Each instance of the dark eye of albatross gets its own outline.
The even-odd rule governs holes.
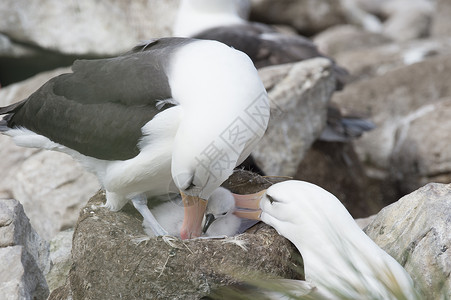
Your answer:
[[[275,203],[273,202],[279,202],[276,200],[271,196],[267,194],[268,195],[266,195],[271,204]]]
[[[189,190],[195,187],[194,183],[192,181],[185,190]]]

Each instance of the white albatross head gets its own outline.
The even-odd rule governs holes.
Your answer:
[[[306,280],[323,290],[330,290],[330,296],[339,294],[345,298],[360,299],[363,293],[368,295],[369,299],[420,299],[414,287],[412,279],[400,264],[377,245],[358,227],[351,215],[335,196],[318,186],[307,182],[291,180],[275,184],[259,194],[236,196],[236,206],[252,210],[236,211],[237,216],[259,219],[271,226],[294,244],[303,257]]]

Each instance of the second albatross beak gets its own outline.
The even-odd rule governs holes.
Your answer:
[[[256,220],[260,220],[261,210],[260,203],[267,190],[263,190],[253,194],[239,195],[241,194],[233,194],[235,201],[236,209],[234,213],[237,217]]]

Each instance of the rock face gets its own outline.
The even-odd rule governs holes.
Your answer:
[[[82,0],[74,2],[63,2],[55,0],[37,1],[17,0],[5,0],[0,3],[0,31],[15,40],[23,43],[35,45],[41,48],[53,50],[60,53],[86,55],[86,54],[109,55],[118,54],[128,50],[140,40],[170,35],[178,4],[178,0],[158,1],[135,1],[131,3],[119,1],[111,1],[94,2],[87,0]]]
[[[449,132],[451,132],[451,97],[439,102],[429,105],[424,113],[408,120],[400,126],[398,133],[399,139],[392,155],[391,174],[396,181],[399,188],[403,193],[407,193],[429,182],[441,182],[446,183],[451,182],[451,147],[447,141]]]
[[[49,270],[49,247],[48,243],[41,239],[31,226],[21,204],[15,200],[0,200],[0,260],[2,263],[0,269],[0,295],[6,296],[6,299],[46,299],[49,293],[48,287],[43,274]]]
[[[430,31],[434,10],[434,6],[430,1],[422,0],[396,0],[394,1],[386,1],[383,3],[381,8],[383,15],[386,19],[383,25],[383,30],[384,34],[397,41],[405,41],[427,37]]]
[[[451,23],[449,17],[451,14],[451,5],[449,1],[445,0],[438,0],[436,6],[436,14],[433,21],[431,32],[432,36],[445,37],[449,37],[451,33]]]
[[[377,212],[385,206],[384,199],[384,195],[380,192],[379,187],[372,182],[367,176],[358,157],[355,152],[352,143],[326,142],[316,141],[307,153],[302,161],[299,165],[296,173],[294,179],[310,182],[318,185],[335,195],[343,204],[354,218],[366,217]]]
[[[335,58],[340,65],[344,65],[352,75],[352,78],[360,80],[377,76],[381,76],[394,69],[426,60],[433,57],[451,55],[451,38],[434,38],[428,39],[416,40],[400,44],[396,43],[392,43],[370,48],[355,49],[337,54]]]
[[[54,290],[65,285],[69,272],[70,268],[72,264],[71,252],[72,248],[73,229],[69,229],[61,232],[56,235],[50,242],[50,259],[51,265],[50,270],[45,276],[49,287],[50,293]]]
[[[375,123],[377,128],[364,136],[355,143],[357,151],[361,158],[380,168],[388,168],[390,164],[390,159],[398,140],[397,129],[407,120],[418,117],[428,111],[428,104],[439,102],[441,98],[450,96],[451,90],[448,80],[448,75],[451,71],[451,56],[446,55],[435,58],[431,58],[425,61],[393,70],[382,76],[376,77],[353,84],[341,92],[335,93],[332,100],[344,109],[357,110],[368,112]]]
[[[268,175],[292,176],[296,173],[297,167],[308,149],[320,134],[326,125],[327,105],[335,88],[335,80],[331,71],[331,64],[328,60],[321,58],[316,58],[297,63],[264,68],[259,71],[268,93],[271,104],[271,118],[266,133],[254,151],[253,156],[258,166]]]
[[[290,25],[302,34],[311,35],[316,33],[329,27],[337,24],[344,23],[345,17],[340,4],[332,0],[304,0],[300,1],[286,0],[273,1],[269,0],[252,0],[251,19],[265,23]]]
[[[192,240],[182,241],[176,238],[144,238],[140,219],[134,210],[130,211],[111,212],[99,206],[105,201],[103,193],[97,193],[82,210],[74,233],[72,254],[73,264],[69,277],[70,282],[65,291],[59,290],[55,291],[55,295],[66,295],[70,291],[75,299],[165,299],[198,299],[216,287],[236,282],[238,278],[244,278],[258,274],[264,274],[289,278],[300,277],[293,269],[297,257],[295,248],[286,240],[266,225],[260,225],[251,233],[246,233],[232,238],[213,240]],[[268,179],[252,180],[244,180],[256,183],[261,189],[269,183]],[[243,177],[239,176],[238,182],[242,182]]]
[[[337,25],[326,30],[315,36],[314,41],[318,48],[321,52],[335,58],[340,53],[346,52],[359,49],[363,49],[367,50],[385,44],[390,43],[391,39],[379,33],[371,32],[366,31],[356,26],[350,25]]]
[[[61,230],[74,226],[80,207],[100,188],[96,177],[83,169],[80,165],[67,155],[60,153],[27,148],[17,147],[9,137],[0,135],[0,156],[9,158],[0,160],[0,168],[3,173],[3,179],[0,183],[0,196],[6,198],[14,198],[21,202],[33,226],[42,238],[50,239]],[[27,97],[49,79],[55,76],[68,71],[68,69],[59,69],[54,71],[42,74],[21,83],[9,86],[0,90],[0,106],[4,106],[21,100]]]
[[[5,86],[20,81],[46,70],[52,70],[60,67],[69,65],[74,61],[75,57],[60,54],[33,46],[22,44],[12,40],[7,36],[3,34],[0,34],[0,82],[2,86]]]
[[[365,231],[377,244],[403,265],[424,293],[427,299],[440,299],[444,296],[451,297],[451,237],[450,233],[451,223],[451,184],[428,184],[422,188],[404,197],[397,202],[383,209],[368,226]]]

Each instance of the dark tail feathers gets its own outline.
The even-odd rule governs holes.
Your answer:
[[[26,99],[21,101],[20,101],[13,104],[9,105],[5,107],[0,107],[0,115],[2,115],[16,112],[16,111],[21,108],[26,101]]]
[[[8,126],[8,123],[14,112],[21,108],[26,101],[26,99],[10,105],[9,105],[5,107],[0,107],[0,115],[5,115],[6,113],[6,116],[1,119],[0,120],[0,132],[4,132],[10,129]]]

